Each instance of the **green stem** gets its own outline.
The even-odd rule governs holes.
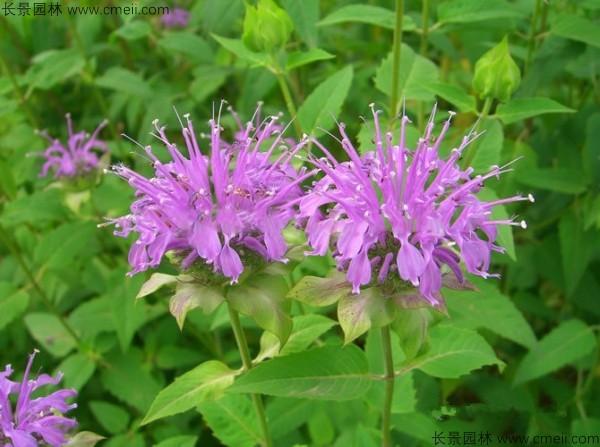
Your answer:
[[[16,93],[19,98],[20,105],[21,105],[27,117],[34,128],[35,129],[39,129],[39,124],[35,116],[30,108],[28,103],[16,80],[8,62],[0,51],[0,64],[7,75]]]
[[[8,234],[2,225],[0,223],[0,238],[15,258],[29,280],[31,284],[38,294],[41,300],[44,304],[57,318],[68,334],[71,336],[81,352],[86,353],[87,351],[84,347],[81,340],[64,316],[45,293],[31,271],[26,264],[18,248],[11,240]]]
[[[242,361],[244,371],[249,371],[253,367],[247,342],[238,314],[228,302],[228,308],[231,324]],[[263,434],[264,440],[264,446],[269,447],[273,446],[267,423],[265,411],[260,394],[251,394],[251,395]]]
[[[429,0],[423,0],[422,5],[422,30],[421,37],[420,54],[425,57],[428,50],[429,19]]]
[[[293,121],[293,124],[296,135],[299,140],[302,138],[302,131],[300,123],[297,116],[297,110],[295,106],[294,101],[285,76],[280,70],[277,70],[276,76],[288,110]]]
[[[479,121],[477,125],[474,130],[476,132],[480,128],[482,124],[487,118],[489,114],[493,100],[490,96],[485,101],[481,112],[479,117]],[[477,146],[476,142],[472,142],[469,146],[467,153],[464,160],[464,166],[469,167],[474,157],[476,150]]]
[[[403,20],[404,0],[396,0],[396,6],[395,25],[393,41],[393,56],[392,81],[390,103],[390,117],[392,118],[397,115],[398,107],[398,86],[400,67],[401,46],[403,27],[402,29]]]
[[[390,326],[388,325],[381,329],[382,343],[384,357],[385,373],[385,382],[386,380],[384,403],[382,411],[382,427],[383,447],[392,447],[391,426],[391,410],[393,399],[395,374],[394,369],[391,343]]]
[[[536,40],[536,27],[538,19],[540,7],[540,0],[536,0],[533,13],[528,41],[528,50],[527,57],[525,62],[524,71],[526,75],[529,71],[529,70],[533,56]]]

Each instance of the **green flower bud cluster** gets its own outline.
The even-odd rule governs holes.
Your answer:
[[[475,69],[472,85],[475,92],[478,93],[481,99],[493,98],[501,102],[507,102],[518,87],[520,83],[521,76],[520,71],[517,65],[510,55],[507,36],[496,46],[486,53],[476,62]]]
[[[293,30],[293,24],[288,14],[272,0],[259,0],[258,5],[256,7],[249,3],[246,3],[246,14],[244,19],[242,40],[248,49],[258,52],[264,52],[268,53],[275,49],[283,47],[287,42]]]

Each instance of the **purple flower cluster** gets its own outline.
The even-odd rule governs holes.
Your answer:
[[[161,17],[161,23],[166,27],[172,28],[183,27],[187,26],[190,17],[190,13],[186,10],[182,8],[174,7],[176,8],[169,9],[169,11]]]
[[[144,149],[154,168],[154,177],[147,178],[122,165],[114,166],[112,171],[127,181],[135,190],[138,198],[131,206],[131,214],[109,221],[117,227],[116,235],[126,237],[132,232],[140,234],[129,252],[129,263],[133,268],[130,275],[159,265],[166,253],[173,251],[181,258],[181,268],[188,269],[199,259],[212,266],[214,272],[236,282],[244,269],[242,259],[245,254],[256,254],[267,260],[285,261],[287,246],[282,235],[282,230],[294,216],[293,206],[288,205],[302,195],[299,183],[311,174],[298,173],[290,162],[303,145],[288,146],[282,136],[281,127],[277,122],[278,117],[268,117],[256,123],[255,118],[260,115],[260,106],[253,120],[237,133],[232,144],[223,138],[219,112],[217,119],[210,120],[210,152],[209,157],[202,152],[195,135],[192,123],[186,114],[186,124],[181,123],[182,133],[187,149],[187,157],[168,138],[163,127],[154,122],[158,134],[153,134],[167,148],[171,161],[162,164],[149,146]]]
[[[61,373],[55,379],[43,373],[35,379],[29,379],[30,370],[36,351],[30,355],[22,382],[13,382],[7,378],[13,373],[10,364],[6,366],[5,371],[0,373],[0,446],[29,447],[35,447],[39,445],[64,446],[67,442],[65,436],[69,430],[77,426],[77,422],[73,419],[66,418],[60,414],[76,408],[77,404],[67,404],[65,400],[76,396],[75,390],[69,389],[62,389],[54,392],[49,395],[32,399],[31,394],[37,389],[46,385],[57,385],[61,379]],[[18,395],[14,413],[9,399],[10,395]]]
[[[54,169],[54,178],[59,178],[63,177],[72,178],[78,177],[94,171],[98,168],[99,160],[98,154],[93,151],[99,151],[101,155],[107,153],[107,148],[105,143],[97,138],[99,133],[107,123],[106,119],[100,124],[91,136],[83,132],[73,133],[72,123],[70,113],[66,117],[69,135],[68,142],[66,147],[57,139],[53,139],[45,132],[40,132],[41,135],[48,140],[51,144],[43,153],[35,154],[46,158],[40,177],[45,177],[50,169]]]
[[[478,135],[473,133],[466,136],[458,148],[453,149],[447,159],[439,158],[438,149],[450,125],[451,114],[437,139],[433,139],[433,114],[424,135],[413,150],[407,148],[405,142],[405,128],[410,119],[402,117],[399,146],[392,143],[392,133],[382,133],[378,118],[379,113],[371,104],[375,125],[375,149],[360,156],[347,137],[343,123],[339,125],[341,145],[351,161],[339,163],[319,141],[313,139],[314,144],[326,155],[322,158],[311,157],[312,162],[325,174],[300,201],[300,217],[305,224],[308,243],[312,250],[309,255],[325,255],[332,243],[339,269],[346,271],[354,293],[359,293],[361,286],[379,283],[391,293],[418,287],[420,299],[435,307],[441,304],[440,289],[444,283],[455,286],[466,283],[460,265],[462,259],[468,272],[485,277],[494,276],[487,273],[492,251],[504,251],[495,243],[499,225],[526,225],[509,220],[494,220],[490,215],[495,205],[534,198],[518,196],[486,203],[477,197],[485,180],[502,174],[507,169],[494,166],[486,175],[473,175],[473,168],[463,169],[457,164],[462,152]]]

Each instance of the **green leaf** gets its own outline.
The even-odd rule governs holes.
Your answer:
[[[504,136],[502,126],[498,120],[490,119],[486,121],[484,128],[485,133],[475,141],[471,143],[477,145],[476,151],[471,166],[476,174],[483,174],[489,172],[492,166],[496,166],[500,164],[501,154],[504,142]]]
[[[398,95],[408,100],[414,99],[428,101],[435,98],[430,89],[424,88],[424,84],[434,83],[438,81],[439,75],[439,70],[433,62],[422,56],[417,54],[408,46],[402,43],[400,60],[401,62],[399,71],[398,84]],[[382,62],[376,71],[376,75],[374,80],[376,88],[386,95],[391,95],[392,85],[393,55],[391,52]]]
[[[596,47],[600,47],[600,30],[597,24],[583,17],[569,14],[558,14],[553,21],[549,32],[558,36],[585,43]]]
[[[586,191],[588,184],[586,179],[579,170],[567,168],[543,168],[539,169],[529,169],[517,177],[517,181],[527,186],[568,194],[579,194]]]
[[[518,18],[524,16],[523,12],[514,6],[503,0],[453,0],[440,3],[437,10],[439,23],[468,23],[486,20],[501,19]]]
[[[152,376],[144,369],[140,352],[133,348],[125,354],[120,353],[107,358],[109,365],[103,372],[101,378],[104,388],[118,399],[132,406],[140,412],[145,413],[151,405],[153,397],[159,392],[161,388]]]
[[[115,331],[111,306],[112,304],[112,298],[108,296],[103,296],[98,298],[92,299],[81,304],[70,314],[68,319],[73,328],[85,339],[92,340],[99,334],[103,332],[108,332]]]
[[[506,253],[511,259],[516,260],[513,232],[513,226],[509,225],[502,225],[498,227],[498,233],[496,241],[499,245],[505,249]],[[479,199],[486,202],[493,202],[499,200],[499,196],[490,187],[484,187],[478,194]],[[490,217],[493,220],[509,220],[510,218],[504,205],[497,205],[492,208],[492,213]]]
[[[393,30],[395,26],[395,12],[389,9],[373,5],[355,4],[351,4],[340,8],[329,15],[317,23],[318,26],[326,26],[349,22],[354,22],[365,23]],[[414,30],[416,26],[411,16],[403,16],[403,31],[409,31]]]
[[[259,53],[249,50],[244,44],[241,39],[233,39],[222,37],[212,34],[213,38],[227,50],[234,54],[236,56],[252,66],[269,66],[271,61],[269,55],[265,53]]]
[[[260,340],[260,351],[254,362],[259,363],[268,358],[302,351],[305,349],[327,331],[336,324],[336,322],[324,316],[316,314],[309,314],[297,316],[293,318],[293,330],[284,347],[280,350],[280,343],[276,336],[268,332],[264,332]]]
[[[77,49],[71,48],[70,49],[54,50],[50,50],[39,53],[33,57],[30,67],[25,75],[26,81],[31,88],[38,88],[43,90],[47,90],[60,83],[65,81],[69,78],[82,73],[85,65],[85,61]]]
[[[217,67],[210,65],[196,67],[193,72],[193,80],[189,87],[188,91],[197,103],[201,103],[208,99],[212,95],[224,84],[231,71],[229,68]]]
[[[175,318],[181,330],[187,314],[192,309],[199,307],[204,314],[210,314],[225,300],[224,295],[224,291],[222,287],[203,286],[193,282],[181,282],[177,282],[176,293],[170,298],[169,309],[171,313]]]
[[[189,57],[190,61],[197,62],[212,63],[214,58],[212,50],[206,41],[200,37],[190,32],[180,31],[174,31],[163,35],[158,41],[158,46],[169,53],[180,53]]]
[[[350,293],[352,289],[352,285],[348,282],[344,273],[333,269],[332,272],[325,278],[306,276],[301,279],[288,293],[287,297],[293,299],[297,300],[307,305],[321,307],[333,304]]]
[[[153,293],[157,290],[164,286],[168,286],[172,285],[177,284],[178,280],[178,276],[160,273],[153,273],[149,279],[142,285],[136,297],[138,299],[149,295]]]
[[[279,396],[329,400],[348,400],[357,398],[366,393],[371,385],[368,363],[364,352],[354,345],[349,345],[343,348],[335,346],[327,346],[315,348],[302,352],[275,358],[260,364],[237,379],[227,391],[235,393],[258,393]]]
[[[225,445],[233,447],[253,447],[264,443],[260,432],[258,420],[253,406],[248,396],[242,395],[225,395],[218,400],[213,402],[204,402],[198,405],[197,409],[202,415],[206,423],[211,429],[216,437]]]
[[[118,92],[139,97],[145,99],[150,99],[154,94],[152,89],[148,83],[143,78],[140,74],[120,67],[113,66],[106,71],[103,75],[95,80],[96,85]]]
[[[88,246],[82,241],[91,241],[98,230],[95,224],[91,222],[80,222],[75,223],[64,224],[55,229],[44,236],[36,247],[34,253],[34,259],[36,263],[49,269],[61,267],[70,263]]]
[[[112,34],[124,39],[124,40],[131,41],[137,40],[152,35],[152,28],[148,22],[140,20],[134,20],[127,23],[116,30]]]
[[[340,114],[341,108],[348,94],[353,78],[353,70],[352,66],[347,66],[332,75],[316,87],[308,96],[298,110],[298,118],[304,131],[309,134],[317,136],[330,129],[335,125],[334,117]]]
[[[489,344],[476,332],[451,326],[442,325],[435,327],[429,331],[431,349],[425,354],[408,363],[409,369],[418,369],[432,376],[442,378],[457,378],[485,365],[497,365],[502,368],[505,363],[498,359]]]
[[[316,27],[319,17],[319,0],[283,0],[282,4],[293,22],[295,30],[300,36],[306,45],[310,48],[316,48],[318,45],[318,30]]]
[[[390,323],[393,319],[395,315],[396,307],[393,300],[382,295],[378,287],[372,287],[370,288],[361,290],[361,294],[351,295],[346,295],[339,300],[337,312],[339,321],[345,336],[344,343],[348,344],[367,331],[372,327],[381,327]]]
[[[79,432],[68,441],[69,447],[94,447],[97,443],[106,438],[96,434],[92,432],[86,431]]]
[[[295,52],[288,55],[286,62],[286,71],[290,71],[304,65],[306,65],[316,61],[330,59],[335,57],[334,55],[318,48],[314,48],[306,52]]]
[[[52,355],[59,358],[68,354],[71,350],[75,348],[75,341],[55,315],[48,313],[30,313],[25,316],[24,321],[26,326],[34,339],[45,349]]]
[[[0,220],[3,224],[9,227],[11,226],[34,222],[38,225],[47,222],[54,222],[63,220],[67,213],[67,211],[62,202],[59,191],[55,189],[50,189],[27,196],[23,196],[7,203],[1,213]]]
[[[15,286],[8,282],[0,282],[0,330],[4,329],[9,324],[24,313],[28,307],[30,297],[28,293],[22,290],[17,289]]]
[[[157,447],[195,447],[197,443],[198,436],[188,435],[179,435],[181,436],[176,436],[162,441],[155,446]]]
[[[89,358],[85,355],[80,353],[74,353],[62,361],[56,369],[57,372],[61,372],[65,375],[61,384],[66,388],[71,388],[80,391],[83,387],[92,377],[96,369],[96,364]]]
[[[470,95],[457,85],[438,82],[428,82],[426,83],[422,83],[423,87],[430,91],[441,98],[457,107],[458,111],[465,113],[473,112],[476,111],[476,103],[475,98]]]
[[[530,117],[551,113],[573,113],[577,111],[548,98],[538,97],[532,98],[520,98],[514,99],[505,104],[500,104],[497,108],[494,116],[502,121],[506,124],[508,124],[523,120]]]
[[[587,267],[595,250],[598,233],[593,231],[584,231],[583,226],[583,222],[576,217],[574,213],[569,213],[561,218],[559,224],[559,235],[562,258],[563,269],[567,294],[571,295],[575,290]]]
[[[535,346],[537,341],[532,329],[527,321],[511,300],[500,292],[492,280],[485,280],[478,278],[472,278],[473,284],[478,288],[478,292],[471,292],[457,291],[448,289],[444,291],[449,313],[451,315],[453,324],[459,327],[470,329],[484,328],[528,348]]]
[[[196,407],[202,402],[218,399],[223,395],[223,391],[233,383],[234,377],[237,373],[220,362],[212,360],[201,364],[192,370],[179,377],[157,395],[152,404],[141,425],[149,423],[158,419],[180,413]]]
[[[596,341],[592,331],[583,321],[572,319],[561,323],[542,339],[537,346],[525,355],[515,374],[514,383],[519,384],[538,378],[557,370],[583,357],[593,351],[596,346]]]
[[[89,407],[95,418],[105,430],[112,434],[123,432],[128,426],[130,418],[129,413],[119,406],[107,402],[99,401],[89,401]]]
[[[17,102],[8,98],[0,97],[0,117],[9,114],[13,112],[19,108],[19,106]],[[0,182],[2,181],[1,179]]]
[[[313,400],[301,400],[293,398],[283,398],[273,398],[266,409],[267,417],[272,437],[276,439],[289,433],[305,424],[319,407],[321,402]]]
[[[290,315],[290,301],[285,298],[288,288],[284,277],[261,274],[255,274],[246,281],[230,288],[227,294],[227,301],[238,312],[251,318],[261,327],[277,336],[283,346],[291,333],[292,323]]]

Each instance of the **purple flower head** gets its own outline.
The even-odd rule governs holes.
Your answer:
[[[63,177],[72,178],[79,177],[94,171],[98,168],[99,162],[99,157],[96,151],[104,155],[107,151],[106,144],[97,138],[99,133],[107,123],[106,119],[100,124],[91,136],[83,132],[73,133],[72,123],[70,113],[66,117],[69,136],[68,142],[66,147],[57,139],[53,139],[45,132],[39,132],[42,136],[48,140],[51,144],[43,153],[35,154],[46,158],[40,177],[45,177],[51,168],[54,170],[54,178],[59,178]]]
[[[66,418],[61,415],[78,406],[75,404],[67,404],[66,400],[76,396],[76,391],[72,389],[62,389],[45,396],[31,398],[31,394],[38,389],[46,385],[57,385],[63,376],[59,373],[55,379],[43,373],[35,379],[29,379],[29,373],[37,350],[30,355],[22,382],[13,382],[7,378],[13,373],[10,364],[6,366],[5,371],[0,373],[0,445],[4,446],[25,447],[35,447],[39,445],[64,446],[67,442],[66,433],[77,426],[77,422],[73,419]],[[11,394],[17,396],[15,409],[13,410],[9,397]]]
[[[182,27],[182,28],[187,26],[190,17],[190,13],[186,10],[182,8],[174,7],[176,8],[169,8],[168,12],[164,14],[161,18],[161,23],[166,27],[173,28]]]
[[[405,115],[402,119],[399,145],[393,145],[391,133],[382,133],[377,112],[372,104],[376,134],[374,150],[367,152],[361,157],[348,139],[343,124],[339,125],[342,147],[351,160],[339,163],[317,139],[312,141],[324,152],[325,157],[312,160],[325,174],[300,201],[301,221],[305,221],[308,244],[312,248],[311,255],[325,255],[331,243],[338,268],[346,271],[354,293],[359,293],[362,285],[379,284],[385,294],[419,289],[411,298],[435,307],[444,305],[440,290],[442,286],[459,287],[467,284],[460,266],[461,259],[468,272],[485,277],[494,276],[487,273],[492,251],[504,252],[495,242],[499,225],[526,225],[513,219],[495,221],[490,215],[495,205],[534,198],[518,196],[490,202],[481,201],[477,196],[487,178],[499,176],[508,169],[495,166],[485,175],[473,175],[473,168],[462,169],[457,163],[464,148],[478,136],[474,133],[468,134],[446,159],[439,158],[438,149],[450,125],[451,114],[436,140],[432,136],[434,110],[424,135],[413,150],[406,148],[405,129],[409,120]]]
[[[132,232],[140,234],[129,252],[129,261],[132,267],[131,275],[159,265],[166,253],[172,251],[180,258],[182,268],[186,270],[199,260],[204,261],[195,266],[210,265],[214,273],[227,277],[236,282],[244,269],[244,259],[257,258],[268,261],[285,261],[287,246],[281,231],[295,215],[295,209],[289,204],[302,194],[299,184],[310,174],[296,172],[290,162],[304,144],[288,147],[282,137],[276,117],[267,117],[255,128],[254,119],[245,126],[244,131],[232,144],[223,138],[219,111],[218,117],[209,121],[210,133],[207,142],[211,146],[208,156],[201,151],[189,116],[185,114],[186,124],[181,123],[183,136],[187,149],[187,157],[166,137],[165,128],[154,122],[158,134],[152,134],[165,145],[171,159],[168,163],[161,163],[148,145],[144,149],[154,168],[154,177],[147,178],[122,165],[113,166],[113,172],[128,181],[135,190],[138,198],[131,206],[131,214],[108,221],[118,227],[114,234],[125,237]]]

